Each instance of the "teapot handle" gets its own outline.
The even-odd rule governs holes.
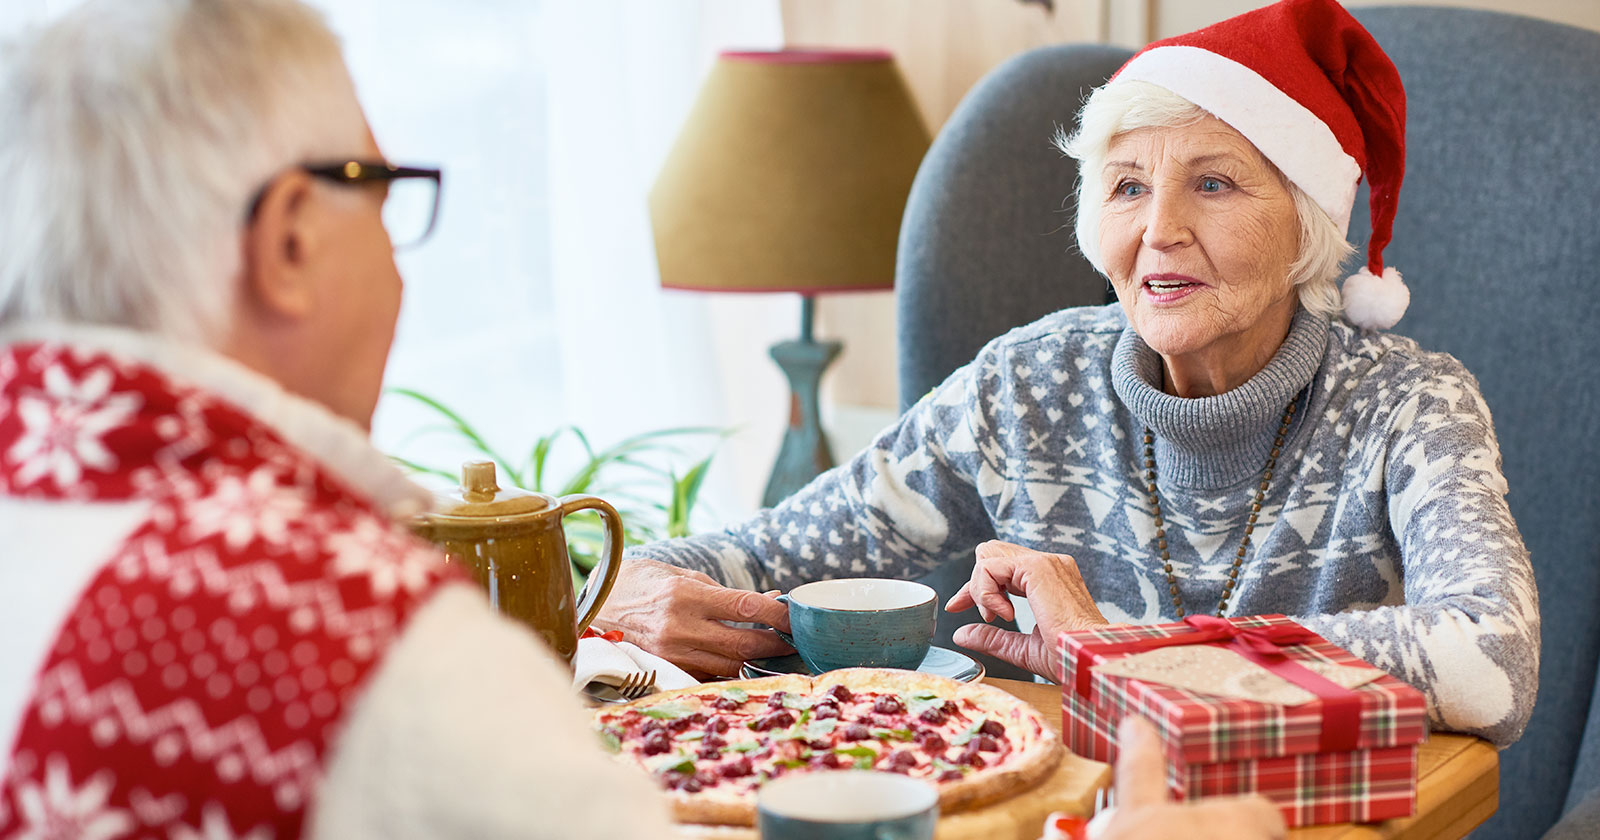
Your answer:
[[[594,510],[601,518],[605,533],[600,564],[591,572],[579,597],[577,607],[577,632],[580,636],[589,626],[611,591],[620,568],[624,542],[624,530],[621,517],[612,505],[597,497],[589,495],[568,495],[560,498],[562,518],[582,510]]]

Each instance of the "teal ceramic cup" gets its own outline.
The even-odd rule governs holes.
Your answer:
[[[852,667],[917,669],[929,651],[937,617],[937,597],[934,589],[923,584],[893,579],[858,578],[822,581],[801,585],[778,599],[787,602],[792,633],[784,636],[814,673]]]
[[[938,793],[930,783],[898,774],[878,771],[842,770],[783,776],[764,785],[758,793],[758,823],[761,840],[932,840],[938,813]]]

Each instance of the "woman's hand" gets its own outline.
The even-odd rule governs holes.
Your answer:
[[[1165,765],[1158,735],[1153,726],[1142,718],[1131,715],[1123,719],[1119,732],[1119,754],[1115,770],[1116,807],[1091,821],[1088,834],[1096,840],[1146,840],[1181,837],[1193,840],[1281,840],[1288,832],[1280,811],[1260,795],[1236,798],[1211,799],[1190,805],[1171,802],[1167,794]]]
[[[794,651],[772,631],[734,628],[722,622],[756,622],[789,631],[787,605],[775,600],[775,593],[761,593],[724,587],[705,574],[646,559],[625,561],[594,625],[603,630],[622,630],[625,639],[682,667],[698,678],[709,676],[738,676],[744,660],[790,654]]]
[[[1072,556],[1049,554],[998,541],[987,541],[976,548],[976,564],[971,578],[947,603],[945,610],[956,613],[976,605],[985,621],[992,621],[995,616],[1014,620],[1014,609],[1006,593],[1025,596],[1037,620],[1032,634],[1024,634],[984,624],[972,624],[958,629],[953,638],[957,644],[992,656],[1059,681],[1059,664],[1054,642],[1061,631],[1085,629],[1108,624],[1089,593]]]

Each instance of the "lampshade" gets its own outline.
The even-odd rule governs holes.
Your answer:
[[[662,286],[707,291],[785,291],[806,293],[892,287],[898,232],[908,190],[930,139],[890,54],[879,51],[788,50],[771,52],[725,52],[717,60],[650,193],[649,204]]]

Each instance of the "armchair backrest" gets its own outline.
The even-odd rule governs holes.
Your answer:
[[[1384,259],[1405,274],[1413,304],[1395,331],[1457,356],[1478,379],[1494,417],[1510,492],[1509,501],[1536,568],[1542,615],[1541,680],[1532,722],[1522,740],[1502,753],[1500,809],[1473,838],[1537,838],[1564,810],[1600,783],[1600,730],[1600,708],[1591,716],[1600,643],[1600,377],[1600,130],[1600,33],[1512,15],[1463,9],[1389,7],[1352,10],[1394,60],[1406,85],[1408,102],[1407,165],[1392,242]],[[1363,191],[1351,231],[1367,230]]]
[[[1076,112],[1087,92],[1104,83],[1132,52],[1105,46],[1072,45],[1043,48],[1018,56],[990,73],[965,97],[931,145],[910,190],[900,235],[896,269],[899,352],[900,403],[902,411],[967,362],[993,337],[1064,307],[1108,302],[1108,285],[1077,252],[1072,227],[1077,168],[1074,161],[1061,155],[1050,143],[1057,126],[1074,127]],[[972,563],[947,565],[922,579],[946,601],[970,576]],[[951,647],[954,628],[979,620],[975,609],[954,615],[940,611],[935,643]],[[1023,671],[986,656],[979,657],[991,675],[1022,678]]]
[[[910,191],[900,234],[896,278],[899,343],[900,404],[903,411],[959,367],[971,361],[988,340],[1060,308],[1112,301],[1108,283],[1077,252],[1073,229],[1077,166],[1051,143],[1056,127],[1074,128],[1077,111],[1090,90],[1102,84],[1133,53],[1110,46],[1066,45],[1038,49],[1017,56],[990,73],[965,97],[931,145]]]
[[[1394,239],[1384,257],[1406,275],[1414,301],[1396,331],[1456,356],[1477,376],[1496,420],[1513,512],[1534,559],[1544,617],[1541,686],[1532,724],[1521,742],[1502,753],[1500,811],[1474,837],[1537,837],[1569,806],[1600,785],[1600,702],[1595,679],[1600,647],[1600,314],[1600,34],[1511,15],[1457,9],[1406,7],[1354,11],[1396,62],[1408,90],[1408,159]],[[999,67],[970,93],[935,140],[913,186],[901,232],[897,284],[902,409],[974,356],[985,341],[1058,308],[1109,301],[1108,286],[1076,251],[1071,228],[1076,167],[1048,142],[1057,123],[1070,126],[1083,97],[1131,55],[1113,46],[1065,45],[1032,50]],[[930,581],[947,597],[971,571],[947,569]],[[1366,235],[1364,193],[1351,229]]]

